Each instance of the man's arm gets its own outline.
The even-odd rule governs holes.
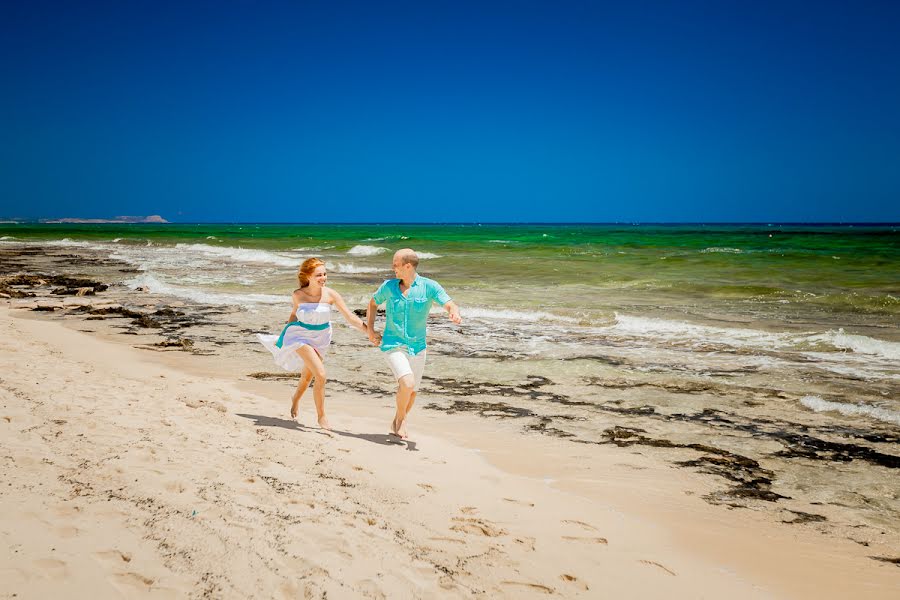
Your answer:
[[[450,300],[442,306],[448,312],[449,318],[452,322],[458,325],[461,324],[461,316],[459,310],[459,308],[454,301]]]

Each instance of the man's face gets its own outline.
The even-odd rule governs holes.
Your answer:
[[[402,279],[409,271],[412,267],[412,265],[408,263],[404,263],[400,257],[394,256],[392,263],[392,268],[395,274],[398,279]]]

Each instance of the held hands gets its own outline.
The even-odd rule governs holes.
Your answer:
[[[382,335],[378,333],[373,329],[367,331],[368,338],[372,344],[376,346],[380,346],[382,338]]]
[[[457,311],[452,311],[448,313],[448,317],[453,323],[458,325],[461,324],[462,319],[460,313]]]

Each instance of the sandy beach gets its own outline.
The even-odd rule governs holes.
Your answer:
[[[253,376],[240,359],[154,346],[80,317],[64,318],[53,308],[33,312],[43,304],[32,300],[5,300],[0,312],[0,449],[5,464],[0,482],[0,535],[8,550],[0,561],[3,598],[209,597],[210,598],[892,598],[900,588],[899,550],[894,528],[873,532],[865,540],[852,540],[852,528],[820,528],[820,521],[786,501],[778,509],[735,507],[702,499],[722,487],[721,480],[673,464],[637,445],[578,444],[564,438],[524,430],[513,419],[485,419],[471,413],[428,410],[424,397],[413,416],[410,441],[402,444],[386,435],[393,400],[374,376],[372,390],[330,381],[328,407],[334,432],[315,428],[310,397],[303,401],[299,423],[287,419],[290,380]],[[117,306],[99,296],[55,298],[42,306],[72,308]]]

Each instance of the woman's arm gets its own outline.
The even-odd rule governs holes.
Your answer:
[[[328,289],[333,300],[333,303],[338,309],[350,325],[356,328],[365,334],[368,334],[368,329],[363,321],[348,309],[340,294],[334,290]]]
[[[382,337],[375,330],[375,321],[377,313],[377,304],[373,296],[369,301],[367,308],[366,319],[367,333],[371,343],[376,346],[380,345]]]

